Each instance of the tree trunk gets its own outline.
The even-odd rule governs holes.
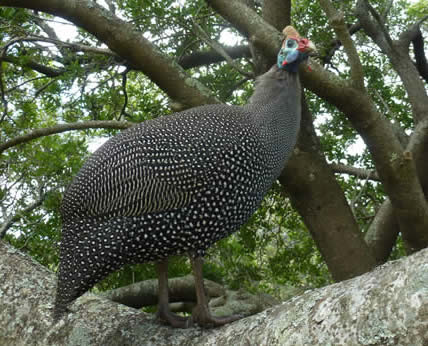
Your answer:
[[[277,306],[217,329],[203,330],[197,327],[184,330],[163,326],[155,322],[152,315],[107,300],[93,294],[87,294],[77,300],[71,307],[72,312],[53,326],[51,318],[54,299],[55,275],[32,259],[4,242],[0,242],[0,344],[4,346],[39,345],[273,345],[427,345],[428,338],[428,248],[396,262],[390,262],[368,273],[350,280],[305,293]]]
[[[320,144],[314,129],[310,112],[305,100],[302,104],[302,119],[300,132],[297,144],[293,154],[281,175],[280,181],[291,200],[293,206],[302,217],[325,261],[333,278],[337,281],[348,279],[371,270],[375,265],[375,260],[360,231],[350,208],[340,187],[321,150]]]

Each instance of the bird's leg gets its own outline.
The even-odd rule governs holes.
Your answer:
[[[156,267],[158,275],[158,285],[159,289],[158,296],[158,306],[157,319],[164,323],[168,324],[175,328],[189,328],[192,324],[192,319],[186,317],[180,316],[170,311],[169,304],[168,279],[168,259],[164,259],[156,263]]]
[[[241,318],[243,316],[235,315],[228,316],[222,317],[216,317],[212,316],[208,306],[208,301],[205,293],[202,270],[203,265],[203,261],[202,257],[195,257],[197,258],[190,257],[192,267],[195,280],[195,286],[197,301],[197,306],[194,308],[192,313],[193,321],[204,327],[214,327],[223,325],[232,322]]]

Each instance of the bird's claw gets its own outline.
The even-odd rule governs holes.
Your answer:
[[[205,306],[198,305],[193,309],[192,316],[193,321],[202,327],[207,328],[211,328],[221,326],[233,322],[242,318],[244,316],[238,315],[234,315],[218,317],[211,315],[209,308]]]
[[[179,328],[186,329],[192,326],[193,326],[193,321],[192,317],[186,317],[178,315],[168,310],[160,310],[156,315],[156,319],[160,322],[171,326],[174,328]]]

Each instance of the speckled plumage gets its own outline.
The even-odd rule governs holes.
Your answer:
[[[295,144],[300,121],[300,88],[297,75],[275,67],[259,78],[254,95],[246,106],[211,105],[199,107],[139,124],[110,139],[88,159],[65,194],[62,207],[63,226],[57,298],[55,310],[58,317],[66,310],[66,306],[110,273],[126,264],[158,260],[173,255],[189,253],[193,256],[203,256],[206,249],[218,240],[234,232],[249,219],[282,169]]]

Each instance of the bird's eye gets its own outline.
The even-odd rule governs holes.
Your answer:
[[[287,48],[294,48],[296,46],[297,42],[295,40],[291,39],[288,39],[286,45],[287,43]]]

